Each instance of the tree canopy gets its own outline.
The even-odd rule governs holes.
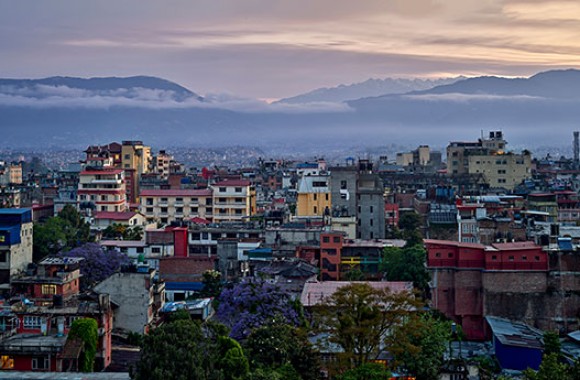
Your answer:
[[[434,317],[429,313],[417,313],[409,316],[405,323],[394,328],[393,333],[388,339],[390,353],[393,355],[393,368],[403,368],[409,373],[416,375],[417,379],[428,380],[436,380],[443,362],[443,356],[452,334],[451,326],[451,322],[442,320]]]
[[[127,265],[131,262],[127,255],[113,250],[104,250],[98,243],[87,243],[82,246],[78,247],[66,252],[62,252],[57,255],[60,257],[80,257],[85,259],[80,264],[80,268],[82,276],[80,285],[82,290],[88,289],[93,285],[104,280],[120,269],[122,265]]]
[[[401,248],[395,247],[386,247],[383,254],[383,260],[380,269],[386,275],[386,279],[390,281],[412,281],[415,288],[419,289],[424,294],[428,294],[430,277],[425,267],[426,257],[426,251],[420,246],[416,245],[414,246]]]
[[[359,366],[371,360],[376,359],[384,347],[383,343],[388,331],[403,322],[406,317],[421,305],[410,292],[394,293],[387,289],[376,289],[366,283],[352,283],[340,288],[322,304],[316,307],[314,311],[316,315],[319,329],[329,334],[329,341],[339,345],[344,351],[342,358],[346,362]]]
[[[66,205],[57,216],[48,219],[43,223],[35,223],[33,234],[33,256],[35,262],[48,255],[72,249],[92,240],[89,226],[74,207],[70,205]]]
[[[83,347],[79,361],[79,371],[84,372],[92,372],[94,369],[94,362],[97,350],[98,336],[98,325],[95,319],[89,318],[82,318],[74,321],[71,326],[68,336],[68,338],[79,338],[83,343]]]
[[[300,324],[300,311],[297,304],[292,301],[287,293],[282,291],[277,285],[259,280],[249,280],[224,288],[219,298],[219,305],[216,313],[217,319],[231,329],[231,337],[238,340],[246,338],[253,329],[277,320],[294,326]]]

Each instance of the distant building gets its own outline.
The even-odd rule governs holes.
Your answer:
[[[32,263],[33,239],[33,234],[32,211],[29,209],[0,209],[0,290],[5,291],[9,291],[10,277],[26,270],[28,264]]]
[[[241,221],[248,218],[256,213],[256,191],[249,180],[224,180],[215,183],[210,187],[213,191],[213,221],[217,223],[225,221]]]
[[[143,190],[141,193],[141,203],[140,210],[148,221],[157,221],[163,224],[169,224],[173,222],[198,217],[210,220],[213,218],[213,193],[211,189],[184,189],[180,190],[166,189],[161,190]]]
[[[330,216],[330,211],[332,206],[331,199],[330,185],[329,182],[330,178],[328,174],[319,174],[317,175],[305,175],[300,178],[297,193],[296,216],[301,217],[317,217]]]
[[[447,148],[447,173],[449,176],[474,175],[480,175],[491,188],[503,188],[512,189],[523,181],[531,176],[531,154],[526,151],[520,154],[505,151],[507,143],[504,139],[502,131],[491,131],[488,139],[481,138],[476,142],[451,142]]]
[[[77,193],[79,208],[88,215],[92,215],[96,212],[123,212],[128,209],[125,187],[125,172],[121,169],[115,169],[108,167],[97,168],[89,167],[79,173],[79,183]]]

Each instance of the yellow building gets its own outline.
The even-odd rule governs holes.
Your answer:
[[[143,145],[142,141],[123,141],[121,149],[121,168],[125,170],[125,174],[127,185],[127,198],[130,203],[138,203],[140,190],[139,185],[139,180],[142,174],[148,173],[151,163],[151,147]]]
[[[332,206],[331,199],[331,193],[329,185],[330,176],[321,174],[317,175],[303,176],[300,180],[297,195],[296,216],[325,216],[325,209],[329,214]]]

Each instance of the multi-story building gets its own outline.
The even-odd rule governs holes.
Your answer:
[[[157,289],[154,281],[155,271],[147,265],[139,265],[121,269],[120,272],[115,273],[95,286],[94,291],[98,293],[108,294],[112,302],[118,306],[114,311],[115,326],[113,327],[141,334],[147,333],[152,324],[156,311],[164,305],[154,306],[155,296]]]
[[[32,211],[29,209],[0,209],[0,291],[8,291],[11,276],[15,275],[25,270],[28,264],[32,262],[33,234]]]
[[[141,193],[141,203],[140,210],[147,220],[152,221],[157,221],[163,224],[168,224],[175,221],[188,219],[196,217],[212,220],[214,214],[213,209],[213,193],[211,189],[184,189],[178,190],[163,189],[159,190],[143,190]]]
[[[0,168],[0,185],[19,185],[23,183],[22,168],[22,163],[18,162],[19,163],[13,162],[6,165]]]
[[[315,175],[304,175],[300,178],[297,193],[296,216],[301,217],[317,217],[330,216],[332,205],[330,187],[330,176],[327,174],[319,174]]]
[[[125,172],[121,169],[115,169],[107,166],[97,167],[87,166],[79,175],[79,183],[77,193],[77,199],[79,204],[79,208],[87,213],[102,212],[124,212],[127,208],[127,204],[125,184]]]
[[[545,328],[549,326],[554,327],[547,314],[553,315],[561,312],[562,306],[553,297],[544,297],[550,284],[549,265],[548,254],[539,246],[532,242],[497,243],[487,246],[480,244],[440,240],[424,240],[427,251],[427,267],[432,277],[432,306],[460,324],[468,339],[486,339],[485,316],[490,315],[509,317],[516,319],[525,318],[531,320],[535,326],[540,322]],[[553,292],[557,292],[555,287],[572,285],[562,283],[558,276]],[[550,308],[555,310],[539,315],[536,309],[546,310]]]
[[[57,196],[54,200],[54,213],[57,214],[67,205],[72,205],[73,207],[78,208],[78,200],[77,195],[79,180],[79,174],[81,170],[80,163],[69,164],[66,169],[58,172],[56,179],[56,183],[58,188],[57,192]]]
[[[122,169],[125,170],[127,199],[129,203],[138,203],[140,190],[139,185],[140,176],[148,172],[151,164],[151,148],[144,145],[142,141],[122,141],[121,154]]]
[[[225,221],[241,221],[255,214],[256,210],[256,193],[254,188],[249,180],[225,180],[213,184],[211,187],[213,191],[213,221],[217,223]]]
[[[480,175],[489,186],[495,188],[505,188],[512,189],[523,181],[531,176],[531,154],[525,151],[520,154],[505,151],[507,143],[503,138],[503,133],[500,131],[491,131],[487,140],[482,138],[475,142],[451,142],[447,148],[447,172],[449,176],[472,175]]]

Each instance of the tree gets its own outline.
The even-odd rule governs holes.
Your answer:
[[[203,325],[181,315],[180,317],[153,330],[150,334],[145,336],[142,348],[142,354],[132,378],[136,380],[146,379],[157,380],[183,379],[210,380],[236,380],[244,378],[248,375],[248,361],[240,345],[235,340],[220,334],[226,330],[220,327],[212,325]]]
[[[358,367],[349,370],[338,376],[337,375],[337,380],[390,380],[391,374],[382,364],[376,363],[365,363]]]
[[[67,339],[77,338],[83,342],[83,348],[80,355],[79,362],[79,371],[84,372],[92,372],[94,369],[94,361],[96,354],[98,339],[98,326],[96,321],[91,318],[82,318],[74,321],[71,326]]]
[[[541,364],[537,372],[529,368],[523,372],[525,380],[573,380],[569,372],[569,368],[566,364],[559,362],[559,355],[556,353],[551,353],[543,356]]]
[[[246,338],[252,330],[265,324],[277,320],[293,325],[299,325],[299,312],[287,293],[282,291],[278,286],[267,282],[256,280],[247,280],[223,290],[218,300],[219,304],[216,314],[218,320],[231,329],[231,337],[238,340]]]
[[[389,349],[394,358],[393,363],[393,368],[401,367],[406,369],[409,373],[414,374],[421,380],[436,380],[443,362],[443,355],[446,349],[452,334],[450,322],[435,318],[429,313],[411,315],[405,323],[394,328],[393,333],[388,339]]]
[[[203,295],[207,297],[217,297],[220,295],[223,285],[221,279],[221,274],[219,271],[211,270],[206,270],[202,275],[203,290],[202,291]]]
[[[101,246],[96,243],[86,243],[85,245],[78,247],[67,252],[62,252],[57,255],[60,257],[77,257],[84,258],[80,264],[80,270],[82,275],[81,280],[81,289],[84,290],[89,288],[95,284],[104,280],[119,270],[121,266],[130,264],[130,260],[125,254],[112,250],[105,251]]]
[[[126,225],[117,223],[113,223],[103,230],[103,238],[108,239],[131,240],[142,240],[143,232],[143,228],[140,226],[135,226],[131,227]]]
[[[426,257],[426,251],[421,247],[416,245],[414,246],[401,248],[393,247],[386,247],[383,254],[383,261],[379,270],[386,274],[386,278],[390,281],[412,281],[415,288],[419,289],[425,296],[429,289],[429,285],[430,277],[425,267]]]
[[[245,341],[244,345],[251,360],[252,367],[254,370],[268,368],[277,370],[285,366],[291,366],[302,380],[315,380],[319,378],[320,366],[317,353],[308,340],[305,333],[296,327],[281,323],[272,323],[274,324],[265,325],[254,330]]]
[[[339,289],[314,310],[319,322],[319,329],[330,334],[329,341],[341,346],[344,351],[342,358],[347,362],[359,366],[369,361],[377,358],[382,349],[382,343],[388,332],[403,321],[411,312],[421,305],[410,292],[393,293],[388,289],[376,289],[366,283],[352,283]]]
[[[555,354],[560,356],[561,352],[561,343],[559,337],[557,333],[552,331],[547,331],[543,334],[544,344],[544,350],[543,354],[546,355]]]
[[[421,222],[420,216],[414,212],[409,212],[401,215],[398,225],[400,230],[402,230],[402,236],[407,242],[406,246],[410,247],[422,243],[422,237],[420,232]]]
[[[50,254],[55,254],[62,251],[70,250],[87,242],[91,241],[90,228],[73,206],[66,205],[57,216],[50,218],[44,223],[35,223],[33,235],[33,260],[37,261]]]

